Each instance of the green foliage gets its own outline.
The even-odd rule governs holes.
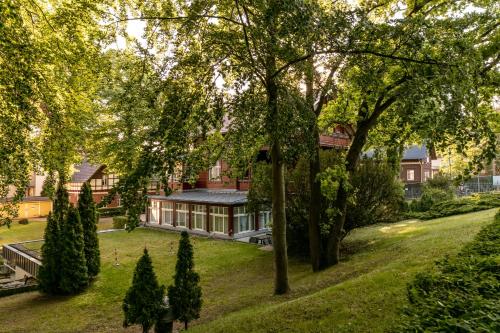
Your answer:
[[[35,284],[30,284],[32,285],[27,285],[19,287],[6,289],[0,289],[0,297],[4,297],[18,294],[27,292],[36,291],[39,287]]]
[[[439,203],[446,201],[453,200],[454,196],[453,192],[445,189],[432,187],[424,186],[422,195],[420,199],[416,199],[411,202],[410,207],[412,211],[420,212],[424,212],[430,210],[433,205]]]
[[[106,217],[119,216],[123,214],[125,212],[124,211],[123,207],[112,207],[106,208],[108,207],[101,207],[103,208],[98,208],[98,212],[100,217]]]
[[[131,287],[129,288],[123,301],[124,321],[122,326],[127,327],[134,324],[138,324],[142,326],[144,332],[148,332],[153,325],[157,321],[162,310],[163,300],[165,290],[164,286],[159,286],[156,275],[154,272],[152,262],[147,250],[148,249],[144,249],[144,253],[137,263],[134,273]]]
[[[356,228],[377,223],[386,223],[395,222],[400,219],[405,208],[403,184],[397,179],[395,171],[388,162],[372,159],[363,159],[351,178],[351,183],[354,190],[353,199],[348,203],[346,221],[344,227],[344,237],[351,231]]]
[[[174,277],[174,285],[168,287],[168,295],[173,314],[175,319],[183,321],[187,330],[188,322],[198,318],[202,304],[202,292],[199,283],[199,275],[194,271],[193,248],[190,242],[188,233],[184,230],[181,234],[177,256],[176,271]]]
[[[58,185],[56,192],[56,196],[53,203],[53,211],[49,213],[46,227],[44,235],[44,242],[42,246],[42,263],[38,275],[39,286],[41,291],[50,294],[60,294],[61,290],[60,286],[62,275],[62,268],[61,253],[63,250],[63,227],[68,217],[69,202],[68,198],[68,194],[61,179]]]
[[[114,216],[113,219],[113,228],[118,229],[124,229],[128,221],[128,218],[125,216]]]
[[[56,178],[54,174],[54,172],[50,172],[44,180],[42,187],[41,196],[47,197],[51,199],[53,199],[55,194],[56,188],[56,182],[57,184]]]
[[[407,217],[425,220],[441,217],[467,213],[499,207],[500,207],[500,193],[495,192],[493,193],[485,193],[473,194],[472,196],[449,200],[443,201],[432,205],[429,210],[422,212],[417,212],[411,211],[407,213]]]
[[[23,218],[19,220],[18,223],[22,225],[26,225],[29,224],[29,220],[27,218]]]
[[[85,182],[82,186],[78,201],[78,210],[83,230],[84,246],[84,251],[87,269],[89,278],[93,278],[99,273],[100,267],[100,260],[99,241],[97,233],[97,229],[98,217],[95,205],[93,199],[91,187],[89,183]]]
[[[61,294],[75,294],[84,290],[88,285],[89,279],[85,255],[85,246],[82,226],[78,211],[75,207],[70,207],[68,213],[67,219],[62,226],[60,234],[61,235],[59,252],[60,260],[60,280],[59,287]]]
[[[500,255],[500,211],[496,216],[494,222],[481,230],[473,242],[467,245],[457,256],[437,261],[435,270],[431,272],[419,273],[413,282],[408,285],[408,298],[411,305],[404,310],[403,324],[397,332],[498,332],[500,328],[500,272],[498,259]]]
[[[59,292],[60,272],[61,265],[60,262],[60,225],[56,219],[52,212],[50,212],[47,218],[47,224],[44,235],[44,242],[42,246],[42,265],[39,270],[37,278],[39,283],[40,291],[51,294],[56,294]]]

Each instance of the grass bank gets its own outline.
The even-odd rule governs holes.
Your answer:
[[[354,231],[347,239],[344,260],[337,266],[316,274],[311,273],[308,263],[290,260],[291,294],[284,296],[272,296],[273,272],[272,253],[260,250],[253,245],[198,238],[194,240],[196,268],[201,276],[204,303],[201,317],[189,331],[196,332],[381,332],[391,327],[399,317],[399,309],[406,301],[406,284],[417,272],[432,266],[433,262],[446,254],[454,254],[484,226],[492,221],[495,210],[480,212],[422,222],[409,221],[388,225],[378,225]],[[52,298],[34,292],[6,297],[0,303],[0,332],[139,332],[139,328],[122,329],[121,301],[131,282],[133,269],[145,245],[149,249],[160,282],[169,285],[173,274],[179,234],[140,229],[131,233],[119,232],[99,235],[103,265],[101,274],[87,291],[77,296]],[[115,266],[115,248],[118,255],[119,266]]]

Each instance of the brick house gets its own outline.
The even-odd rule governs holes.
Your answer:
[[[186,230],[192,233],[229,239],[246,237],[265,232],[269,229],[271,222],[271,212],[267,210],[260,211],[256,213],[249,212],[246,207],[248,190],[251,185],[251,173],[243,178],[229,178],[226,174],[230,167],[225,161],[219,160],[211,168],[200,173],[193,188],[186,184],[176,184],[174,180],[169,186],[177,190],[169,196],[161,195],[149,195],[148,200],[148,207],[146,213],[146,225],[175,230]],[[350,143],[350,138],[343,128],[338,127],[332,135],[321,135],[320,144],[323,149],[346,149]],[[267,153],[264,147],[257,156],[257,160],[266,160]]]

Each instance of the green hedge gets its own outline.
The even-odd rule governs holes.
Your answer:
[[[418,274],[412,283],[408,284],[408,297],[410,304],[403,312],[403,322],[396,332],[500,332],[500,211],[496,215],[494,223],[483,228],[471,243],[464,247],[458,255],[452,258],[448,257],[436,263],[436,269],[428,272]]]
[[[116,229],[124,229],[126,224],[128,223],[128,218],[125,216],[116,216],[114,217],[113,218],[113,228]]]
[[[407,217],[425,220],[454,215],[468,213],[483,210],[500,207],[500,193],[497,192],[493,193],[485,193],[473,194],[472,196],[456,199],[448,200],[436,203],[431,206],[430,209],[424,212],[419,212],[411,211],[405,214]]]
[[[103,207],[105,208],[99,208],[98,211],[100,216],[103,217],[109,217],[123,215],[124,212],[123,207],[113,207],[109,208]]]

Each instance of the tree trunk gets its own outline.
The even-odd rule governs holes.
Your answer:
[[[327,247],[327,265],[329,266],[337,264],[340,259],[340,245],[342,238],[342,231],[346,219],[348,198],[349,194],[344,188],[343,180],[341,181],[339,187],[336,200],[334,206],[339,212],[335,219],[333,227],[329,235]],[[346,170],[348,174],[348,179],[350,179],[356,168],[363,148],[366,142],[369,130],[373,126],[375,119],[370,118],[368,121],[366,120],[359,121],[357,125],[357,129],[346,157]]]
[[[188,321],[184,321],[185,330],[187,331],[188,329]]]

